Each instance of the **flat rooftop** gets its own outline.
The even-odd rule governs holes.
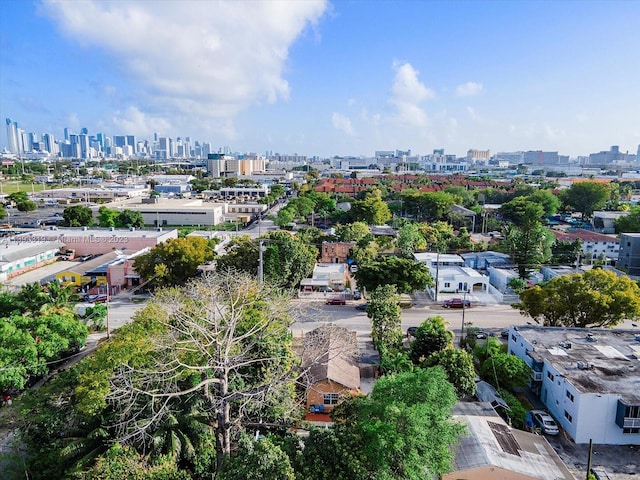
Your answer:
[[[87,237],[108,238],[112,237],[141,238],[151,238],[163,236],[174,229],[120,229],[98,228],[77,228],[55,227],[55,229],[44,229],[16,235],[12,238],[12,242],[21,243],[30,243],[36,241],[65,241],[64,238],[77,237]]]
[[[582,393],[607,394],[620,395],[625,403],[635,405],[640,404],[640,330],[604,329],[592,329],[528,326],[517,326],[517,330],[535,349],[529,353],[535,361],[547,361],[577,389]],[[567,343],[571,344],[569,349]]]

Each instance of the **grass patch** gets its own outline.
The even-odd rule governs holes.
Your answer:
[[[11,181],[0,181],[0,192],[4,194],[10,194],[15,193],[19,191],[23,191],[29,193],[40,191],[47,189],[47,187],[41,183],[30,183]]]

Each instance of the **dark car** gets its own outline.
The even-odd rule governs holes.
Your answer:
[[[446,308],[467,308],[471,307],[471,303],[470,300],[468,300],[460,298],[453,298],[444,301],[443,306]]]
[[[500,336],[503,338],[508,338],[510,333],[510,330],[506,329],[508,330],[502,330]]]
[[[326,304],[331,305],[346,305],[346,301],[344,298],[336,297],[337,298],[332,298],[327,300]]]
[[[360,292],[357,290],[356,289],[353,293],[353,299],[356,300],[360,300],[362,297],[361,292]]]
[[[360,311],[366,311],[367,307],[368,307],[368,303],[364,303],[356,306],[355,308]]]

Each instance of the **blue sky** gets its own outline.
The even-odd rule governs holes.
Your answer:
[[[64,126],[75,132],[86,126],[89,132],[152,138],[153,133],[210,142],[216,147],[230,146],[233,151],[295,153],[307,155],[373,155],[375,150],[411,149],[414,154],[426,154],[437,148],[463,156],[469,148],[505,151],[544,149],[575,156],[608,149],[612,144],[635,153],[640,143],[640,1],[464,1],[340,1],[302,0],[290,2],[241,1],[43,1],[5,0],[0,3],[0,150],[7,144],[3,118],[10,117],[28,132],[51,133],[60,139]]]

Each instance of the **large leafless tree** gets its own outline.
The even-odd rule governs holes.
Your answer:
[[[141,366],[123,365],[112,379],[109,401],[116,413],[116,430],[118,440],[144,447],[150,445],[158,426],[194,396],[202,396],[206,401],[205,415],[215,433],[218,465],[230,454],[233,435],[244,426],[262,421],[287,423],[300,410],[296,395],[296,384],[307,382],[309,369],[319,361],[327,361],[327,354],[323,350],[325,343],[319,340],[301,342],[296,346],[290,330],[291,323],[305,314],[285,291],[257,283],[250,275],[226,272],[200,278],[183,287],[161,290],[150,302],[166,311],[165,333],[150,339],[154,344],[153,354]],[[301,361],[303,357],[307,360],[303,366]],[[330,355],[340,354],[334,350]]]

